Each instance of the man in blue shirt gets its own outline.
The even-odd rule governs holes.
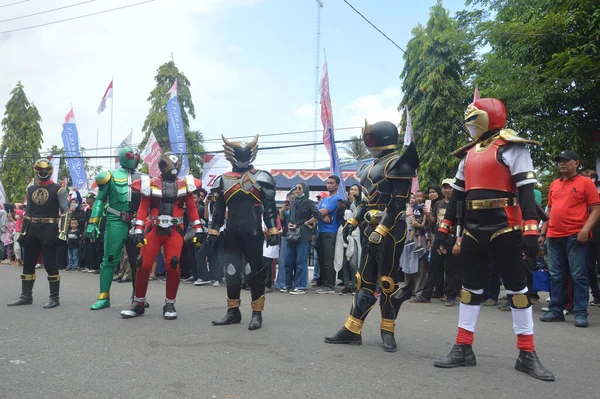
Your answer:
[[[336,211],[338,207],[338,201],[340,198],[338,195],[338,190],[340,183],[339,177],[333,175],[328,177],[326,185],[329,196],[321,200],[318,207],[319,211],[323,215],[323,219],[317,223],[319,228],[317,248],[321,271],[320,282],[316,284],[319,288],[315,291],[319,294],[328,294],[335,293],[334,287],[336,280],[336,273],[334,267],[334,260],[336,239],[339,226],[339,222],[336,218]]]

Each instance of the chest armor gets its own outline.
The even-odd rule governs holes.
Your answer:
[[[387,206],[390,201],[392,193],[391,186],[386,177],[386,171],[390,163],[398,159],[401,156],[395,152],[374,161],[372,165],[363,165],[356,175],[357,179],[360,181],[363,191],[363,196],[367,199],[368,205],[377,208]]]
[[[36,184],[28,188],[27,195],[27,204],[28,212],[31,217],[50,218],[59,218],[59,211],[58,192],[62,186],[54,183],[49,185],[41,186]]]
[[[501,163],[501,155],[499,152],[502,147],[508,143],[504,139],[498,138],[489,143],[479,143],[467,152],[464,169],[465,183],[465,188],[467,192],[471,190],[491,190],[515,193],[517,189],[513,181],[509,168],[505,165]]]
[[[125,171],[121,169],[111,171],[112,181],[112,188],[109,193],[109,204],[116,209],[120,209],[123,207],[118,205],[120,204],[126,206],[129,202],[131,198],[131,192],[130,185],[132,181],[131,179],[131,175]]]
[[[262,203],[261,194],[261,186],[257,181],[255,175],[257,171],[256,168],[245,172],[228,172],[222,175],[223,183],[223,188],[224,198],[227,204],[231,200],[242,200],[249,199],[253,201],[253,202]]]
[[[177,180],[173,181],[162,180],[161,195],[159,203],[159,215],[173,215],[173,211],[180,198],[178,197],[179,185]]]

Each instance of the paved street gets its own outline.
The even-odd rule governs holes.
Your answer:
[[[226,290],[222,287],[181,285],[177,306],[179,320],[167,321],[161,318],[165,284],[150,282],[148,301],[152,306],[142,318],[122,320],[118,313],[128,303],[130,284],[113,284],[113,308],[94,312],[88,310],[97,295],[98,276],[85,273],[63,273],[60,307],[49,310],[42,309],[49,293],[45,271],[41,270],[34,290],[34,305],[8,309],[4,304],[20,294],[19,268],[0,265],[0,398],[308,398],[455,398],[596,398],[600,389],[598,374],[600,339],[600,309],[592,308],[589,329],[576,329],[570,316],[565,323],[545,324],[536,321],[536,341],[540,358],[558,377],[555,383],[540,382],[514,370],[516,351],[510,313],[491,308],[482,308],[475,344],[478,367],[447,370],[433,368],[432,361],[450,350],[456,330],[457,308],[446,308],[438,301],[431,304],[405,304],[397,321],[398,353],[384,353],[380,347],[378,310],[374,309],[363,330],[363,345],[359,347],[325,345],[322,338],[342,326],[351,302],[351,296],[309,294],[297,296],[275,292],[267,295],[263,329],[252,332],[247,330],[250,312],[248,291],[242,294],[243,321],[241,325],[214,328],[209,321],[224,315]],[[541,304],[533,310],[538,321]]]

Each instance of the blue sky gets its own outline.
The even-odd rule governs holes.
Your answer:
[[[152,3],[98,16],[0,36],[0,52],[5,60],[0,67],[0,104],[5,104],[17,80],[21,80],[30,99],[36,103],[43,118],[44,148],[60,143],[61,123],[72,102],[83,147],[96,148],[96,130],[100,131],[100,147],[108,147],[111,116],[107,113],[98,116],[95,111],[111,76],[115,76],[115,103],[113,145],[117,145],[132,128],[134,144],[142,140],[141,128],[149,107],[146,100],[153,87],[153,78],[159,65],[169,60],[172,52],[177,66],[190,78],[197,117],[191,127],[204,131],[207,150],[220,150],[219,134],[229,137],[313,129],[313,108],[315,81],[316,31],[316,3],[311,0],[205,0],[201,1],[159,0]],[[371,122],[386,119],[398,122],[400,118],[396,108],[401,99],[399,75],[402,69],[402,53],[369,25],[341,0],[326,0],[321,11],[321,65],[325,49],[327,53],[335,127],[361,126],[366,116]],[[404,49],[411,36],[412,27],[427,21],[429,10],[436,0],[409,1],[401,0],[349,0],[353,5]],[[139,1],[135,0],[106,0],[54,13],[0,24],[0,31],[67,18]],[[263,168],[312,168],[312,148],[299,149],[259,152],[256,165]],[[0,20],[74,3],[76,0],[33,0],[27,4],[0,9]],[[313,141],[312,134],[261,138],[258,143],[263,147]],[[442,3],[453,14],[464,7],[463,0],[447,0]],[[321,145],[317,158],[319,167],[328,166],[327,153]],[[337,131],[336,138],[342,140],[360,133],[355,131]],[[109,150],[99,150],[100,156]]]

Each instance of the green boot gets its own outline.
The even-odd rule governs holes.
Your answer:
[[[98,310],[110,307],[111,306],[110,301],[109,293],[108,292],[104,292],[99,294],[97,302],[96,302],[91,306],[91,310]]]

